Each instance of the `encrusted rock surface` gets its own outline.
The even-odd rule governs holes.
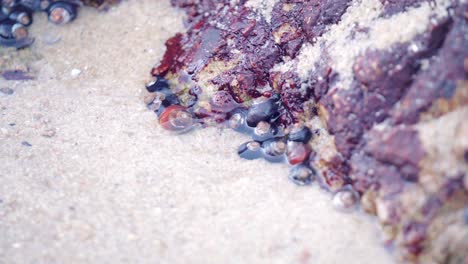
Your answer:
[[[166,96],[176,96],[177,100],[148,103],[159,115],[171,104],[181,105],[202,126],[221,125],[235,115],[236,129],[253,133],[260,120],[279,130],[269,138],[281,144],[295,145],[285,153],[299,152],[290,164],[306,166],[316,172],[319,183],[333,192],[351,187],[360,194],[363,209],[381,220],[383,238],[401,260],[425,263],[461,263],[468,261],[468,230],[466,222],[468,155],[468,80],[468,4],[464,1],[447,0],[425,1],[344,0],[336,1],[251,1],[173,0],[172,4],[185,10],[187,15],[187,32],[168,39],[166,55],[152,71],[156,83],[165,83],[155,92]],[[305,144],[293,141],[288,135],[296,126],[306,126],[313,134]],[[266,112],[256,115],[258,120],[242,123],[235,111],[253,112],[257,107]],[[224,98],[213,105],[213,99],[220,95],[221,90]],[[263,107],[269,100],[272,105]]]

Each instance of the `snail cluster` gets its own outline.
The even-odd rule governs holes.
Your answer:
[[[57,25],[65,24],[73,20],[77,15],[78,8],[83,4],[78,0],[0,0],[1,4],[0,17],[0,46],[13,47],[20,49],[28,46],[32,44],[35,39],[30,37],[27,29],[33,22],[33,15],[37,12],[44,12],[47,14],[49,21]]]

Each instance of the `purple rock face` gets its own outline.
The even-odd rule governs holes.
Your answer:
[[[274,162],[289,162],[293,167],[289,179],[303,186],[312,183],[312,176],[324,187],[335,192],[342,190],[345,185],[350,194],[361,196],[364,209],[380,219],[386,236],[405,260],[413,262],[435,253],[438,243],[429,239],[435,234],[445,234],[443,229],[435,227],[437,221],[445,221],[468,201],[463,183],[468,171],[463,153],[467,153],[461,122],[467,118],[468,95],[467,76],[468,69],[467,6],[456,1],[381,1],[380,5],[370,1],[355,3],[348,1],[276,1],[270,10],[253,6],[249,1],[172,0],[173,5],[187,12],[187,31],[166,41],[167,51],[160,64],[151,71],[156,80],[163,80],[179,99],[173,103],[186,108],[194,117],[194,122],[202,126],[223,124],[240,132],[250,134],[254,140],[239,147],[239,154],[247,159],[262,158]],[[427,25],[412,25],[414,33],[410,36],[378,29],[387,22],[397,31],[408,23],[409,11],[427,18]],[[380,37],[394,38],[391,43],[384,42],[383,49],[365,43],[371,36],[377,43]],[[349,72],[336,60],[338,52],[347,53],[347,48],[352,56],[348,56]],[[445,132],[440,123],[453,127],[454,140],[443,143]],[[450,159],[457,170],[435,172]],[[359,47],[335,47],[340,37]],[[355,196],[346,194],[335,199],[340,206]],[[347,25],[349,36],[344,36],[342,22]],[[424,201],[418,205],[411,203],[412,198]],[[371,12],[376,12],[372,19],[365,19]],[[321,52],[308,53],[312,48]],[[454,252],[442,252],[448,256]]]

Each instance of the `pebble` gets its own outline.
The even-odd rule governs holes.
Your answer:
[[[157,91],[161,91],[165,89],[169,89],[169,84],[167,80],[161,77],[159,77],[154,80],[146,84],[146,88],[148,92],[152,93]]]
[[[267,99],[264,101],[255,103],[249,108],[247,113],[246,120],[247,124],[251,127],[255,127],[260,121],[270,121],[278,112],[278,105],[276,99],[270,98],[271,99]]]
[[[12,95],[14,92],[14,90],[10,88],[6,87],[2,88],[0,88],[0,93],[7,95]]]
[[[23,146],[32,147],[32,143],[31,145],[30,143],[26,141],[22,141],[21,143]]]
[[[149,104],[153,103],[156,98],[156,94],[154,93],[150,93],[152,94],[148,94],[144,95],[143,100],[146,105],[150,105]]]
[[[298,164],[303,162],[308,158],[311,151],[309,147],[307,145],[300,142],[290,141],[288,141],[287,146],[287,154],[288,162],[292,165]]]
[[[72,78],[76,78],[81,74],[81,70],[76,68],[72,69],[70,74]]]
[[[13,243],[12,246],[13,248],[17,249],[22,247],[22,244],[20,243]]]
[[[193,123],[193,119],[191,113],[187,112],[185,107],[178,105],[171,105],[164,109],[161,114],[159,118],[159,122],[164,129],[174,131],[184,132],[188,130],[192,127]]]
[[[293,141],[299,142],[306,143],[311,139],[312,135],[310,129],[304,126],[295,126],[291,132],[288,137],[288,140]]]
[[[17,69],[13,70],[6,70],[1,73],[2,77],[7,80],[20,81],[34,80],[34,77],[30,76],[28,72],[26,70],[20,69]]]

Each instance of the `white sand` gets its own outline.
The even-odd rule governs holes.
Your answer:
[[[342,214],[332,209],[329,195],[314,187],[299,188],[287,181],[287,165],[274,165],[261,161],[241,161],[234,151],[246,138],[230,131],[207,129],[180,136],[167,135],[157,124],[154,114],[146,110],[139,95],[151,66],[164,52],[164,40],[182,28],[181,15],[170,8],[166,1],[142,0],[125,3],[103,16],[86,9],[72,25],[58,28],[46,23],[44,17],[37,17],[31,33],[39,38],[30,50],[21,53],[38,59],[29,63],[38,78],[34,81],[20,82],[0,80],[0,88],[6,86],[15,90],[13,95],[0,95],[0,263],[318,263],[322,264],[333,263],[392,263],[390,256],[380,244],[376,225],[361,214]],[[45,45],[44,41],[58,36],[62,39],[54,45]],[[71,74],[73,69],[78,69],[81,74]],[[23,140],[29,142],[31,147],[22,145]]]

